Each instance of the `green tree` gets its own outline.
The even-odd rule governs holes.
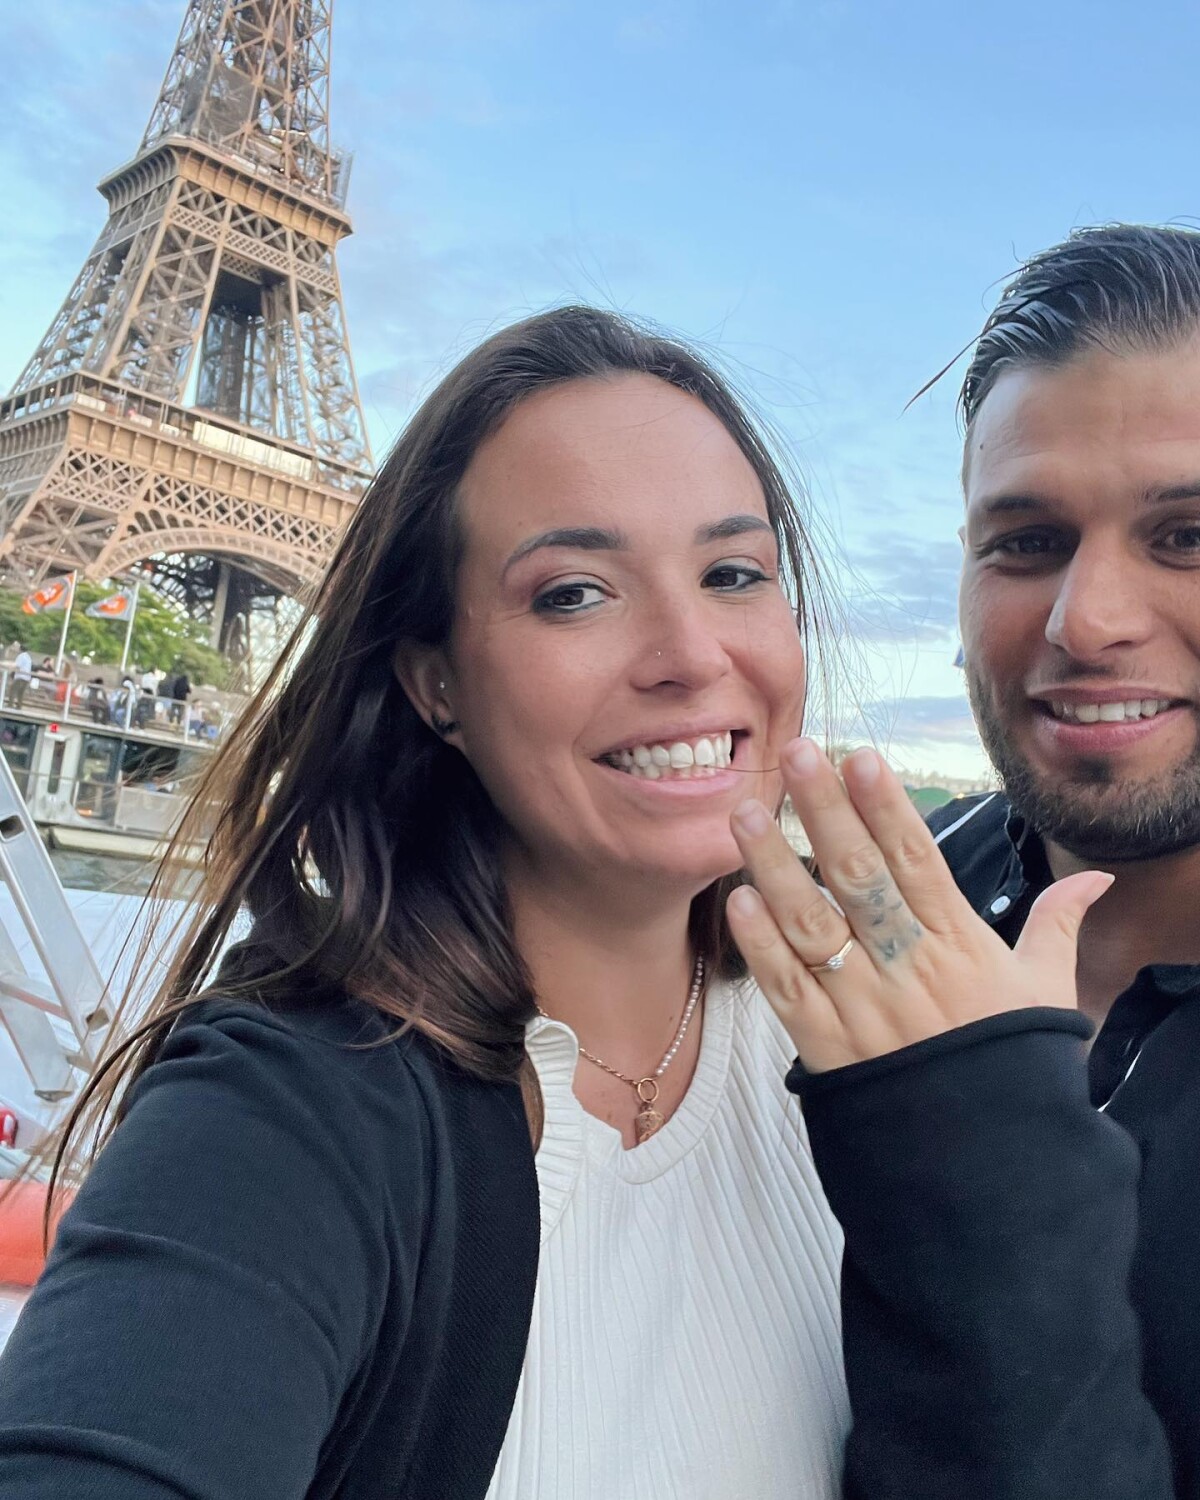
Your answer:
[[[196,686],[226,687],[228,666],[223,657],[208,645],[208,629],[142,583],[128,663],[166,673],[178,663]],[[87,607],[125,585],[118,583],[94,583],[81,578],[78,582],[66,643],[67,652],[101,665],[119,663],[125,639],[126,622],[97,619],[86,616]],[[36,659],[57,653],[63,622],[62,611],[30,615],[22,611],[24,592],[0,588],[0,641],[5,647],[19,639]]]

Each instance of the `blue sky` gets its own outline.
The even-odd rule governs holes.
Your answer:
[[[1187,220],[1198,211],[1194,73],[1200,53],[1200,9],[1166,0],[1148,8],[1105,0],[1015,1],[987,8],[934,0],[706,0],[439,0],[435,5],[336,0],[333,111],[335,139],[356,155],[349,202],[357,231],[339,253],[351,330],[373,441],[379,454],[435,377],[482,335],[511,318],[565,299],[597,300],[656,320],[703,343],[781,431],[840,555],[836,570],[850,605],[849,693],[899,764],[965,774],[981,765],[953,657],[959,501],[953,376],[905,413],[907,399],[970,339],[1016,260],[1086,223],[1115,219]],[[94,183],[134,153],[182,17],[184,0],[57,1],[8,13],[7,127],[0,142],[0,192],[10,212],[0,243],[0,387],[14,380],[66,292],[105,216]]]

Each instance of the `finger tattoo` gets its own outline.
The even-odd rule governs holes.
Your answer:
[[[921,937],[923,929],[909,911],[896,887],[889,882],[881,880],[860,894],[845,897],[845,906],[863,914],[871,931],[866,935],[879,958],[886,962],[892,962],[914,945]]]
[[[922,935],[922,928],[916,920],[911,919],[908,932],[882,939],[875,938],[872,941],[878,955],[884,962],[891,962],[898,958],[906,951],[915,945]]]

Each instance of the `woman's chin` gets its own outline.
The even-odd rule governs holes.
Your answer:
[[[640,872],[663,887],[676,887],[682,896],[692,897],[721,879],[737,872],[742,868],[742,859],[736,844],[731,836],[708,849],[692,849],[678,851],[678,858],[671,859],[669,850],[658,850],[653,861]]]

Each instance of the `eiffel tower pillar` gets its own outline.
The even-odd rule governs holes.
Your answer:
[[[353,369],[335,248],[352,228],[344,207],[350,161],[330,145],[328,115],[331,0],[191,0],[144,138],[134,158],[100,183],[109,219],[48,331],[0,409],[0,569],[24,583],[69,568],[103,579],[152,558],[184,604],[225,636],[230,593],[293,596],[318,581],[373,465]]]
[[[217,580],[212,609],[210,644],[214,650],[221,650],[224,640],[230,581],[230,565],[223,561],[217,561]]]

